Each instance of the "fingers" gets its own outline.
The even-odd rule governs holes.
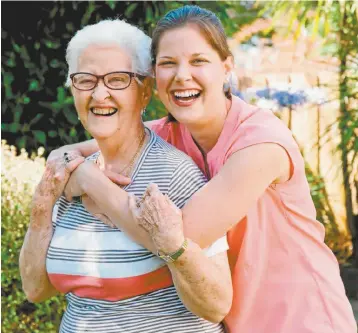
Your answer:
[[[147,191],[149,195],[154,195],[160,193],[161,195],[161,193],[157,184],[153,183],[150,183],[147,188]]]
[[[70,173],[71,173],[81,164],[85,161],[85,158],[81,156],[79,156],[65,164],[65,170]]]
[[[135,219],[135,222],[141,227],[148,232],[150,232],[152,228],[152,227],[151,223],[148,223],[145,212],[143,211],[139,200],[132,194],[128,194],[129,198],[129,208],[132,214]]]
[[[78,156],[82,156],[80,152],[76,150],[69,150],[69,148],[65,146],[61,147],[52,151],[51,152],[48,157],[46,163],[47,164],[49,163],[57,160],[63,158],[65,152],[66,152],[72,156],[73,156],[73,158]]]
[[[161,209],[166,208],[164,207],[168,205],[168,203],[165,199],[164,195],[161,192],[157,184],[151,183],[150,183],[147,188],[142,200],[144,205],[147,209]]]
[[[142,199],[143,202],[150,200],[154,198],[159,198],[163,196],[163,195],[159,189],[158,185],[154,183],[150,183],[147,187]]]
[[[131,179],[129,178],[114,172],[109,170],[103,170],[104,174],[114,183],[118,185],[127,185],[131,183]]]
[[[138,219],[140,217],[139,210],[137,204],[137,200],[134,194],[130,193],[129,192],[128,197],[129,209],[134,217]]]

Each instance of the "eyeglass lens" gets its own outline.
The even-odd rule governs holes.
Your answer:
[[[105,75],[103,79],[106,86],[113,89],[123,89],[129,86],[131,80],[131,76],[127,73],[116,72],[114,73],[110,73]],[[94,88],[97,84],[98,79],[94,74],[79,73],[73,76],[73,83],[76,88],[84,90],[89,90]]]

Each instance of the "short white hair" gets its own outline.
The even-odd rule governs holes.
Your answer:
[[[68,66],[68,73],[65,85],[70,87],[71,83],[70,74],[77,71],[78,60],[82,52],[89,46],[93,44],[98,45],[116,44],[129,53],[132,57],[132,71],[133,71],[144,76],[152,76],[151,53],[150,55],[151,38],[138,28],[122,20],[116,19],[115,20],[107,19],[92,25],[89,25],[80,30],[73,36],[68,45],[66,53],[66,59]]]

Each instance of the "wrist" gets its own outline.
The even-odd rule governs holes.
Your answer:
[[[188,239],[184,239],[180,246],[175,248],[177,249],[176,250],[169,252],[164,252],[160,250],[157,251],[157,256],[159,257],[168,263],[171,263],[176,261],[183,255],[186,250],[188,246]]]
[[[98,170],[96,166],[91,162],[83,162],[83,163],[79,165],[73,173],[73,176],[76,177],[76,181],[79,187],[80,191],[86,193],[87,191],[86,184],[87,186],[91,177],[95,178],[95,172]]]
[[[187,245],[185,250],[175,261],[167,263],[170,268],[171,264],[174,267],[178,265],[181,266],[185,265],[189,258],[195,253],[201,252],[202,250],[199,245],[192,241],[191,239],[187,238],[186,237],[187,243]]]
[[[182,237],[177,237],[174,239],[170,239],[166,237],[162,239],[157,235],[153,237],[153,234],[152,237],[153,241],[156,246],[157,250],[158,251],[165,254],[169,254],[177,251],[182,245],[185,240],[184,234],[180,236]]]

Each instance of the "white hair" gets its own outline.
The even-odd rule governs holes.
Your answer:
[[[82,52],[90,45],[94,44],[98,45],[109,44],[116,44],[128,52],[132,57],[132,71],[133,71],[144,76],[152,76],[151,56],[150,53],[151,38],[138,28],[122,20],[116,19],[113,20],[107,19],[92,25],[89,25],[80,30],[73,36],[68,45],[66,53],[66,60],[69,68],[67,78],[65,85],[70,87],[71,83],[70,74],[77,71],[78,60]]]

